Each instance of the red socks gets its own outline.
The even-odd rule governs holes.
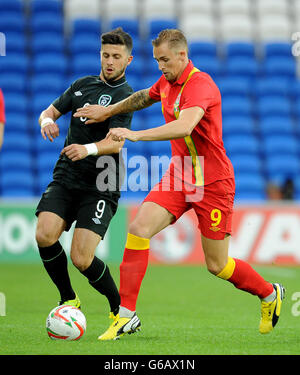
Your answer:
[[[150,240],[133,235],[128,233],[127,241],[123,257],[123,260],[120,266],[120,288],[121,306],[126,308],[132,311],[136,311],[136,303],[141,284],[147,269],[149,252]]]
[[[217,276],[230,282],[237,288],[245,291],[257,296],[261,299],[265,298],[273,292],[273,285],[265,280],[247,263],[241,260],[229,257],[227,265],[225,267]]]

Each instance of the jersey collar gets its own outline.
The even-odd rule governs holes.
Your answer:
[[[115,88],[113,87],[118,87],[122,85],[127,82],[125,75],[119,79],[115,81],[108,82],[101,80],[100,76],[98,77],[100,81],[107,85],[107,86],[111,87]]]

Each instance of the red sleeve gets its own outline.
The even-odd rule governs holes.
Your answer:
[[[182,93],[180,110],[197,106],[202,108],[205,112],[209,106],[215,101],[218,96],[218,89],[214,82],[208,79],[204,78],[200,76],[195,76],[187,83]]]
[[[0,91],[0,123],[5,123],[5,110],[4,99],[3,94],[1,88]]]
[[[160,90],[160,86],[161,78],[150,88],[149,95],[152,99],[157,101],[161,101]]]

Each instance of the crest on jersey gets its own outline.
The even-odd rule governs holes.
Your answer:
[[[110,103],[112,99],[113,98],[109,95],[106,94],[102,95],[101,95],[98,101],[98,104],[102,106],[108,106]]]

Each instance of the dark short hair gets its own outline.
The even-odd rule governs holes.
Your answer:
[[[101,44],[102,44],[125,45],[129,53],[130,54],[131,54],[133,46],[133,44],[131,36],[127,33],[120,27],[118,27],[118,28],[102,34],[101,37]]]

